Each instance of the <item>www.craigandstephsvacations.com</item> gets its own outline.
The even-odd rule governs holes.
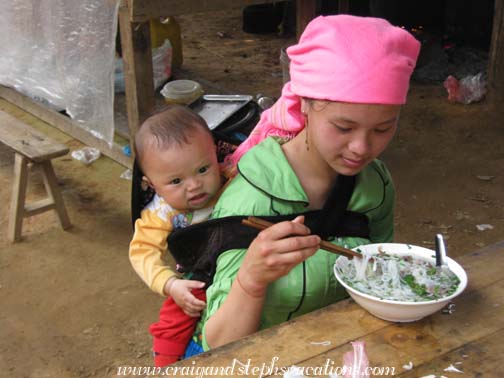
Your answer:
[[[293,366],[281,366],[278,364],[279,358],[274,356],[268,363],[264,362],[260,364],[254,364],[251,358],[244,362],[235,359],[231,360],[229,366],[199,366],[193,361],[191,366],[169,366],[165,367],[129,366],[121,366],[117,368],[117,376],[156,376],[200,378],[207,377],[231,377],[242,376],[263,378],[269,376],[278,376],[282,377],[287,373],[295,373],[296,376],[323,377],[335,378],[344,376],[349,373],[355,368],[351,366],[336,366],[333,360],[327,358],[324,364],[317,366],[307,366],[303,367]],[[391,376],[395,375],[395,368],[386,366],[368,367],[361,367],[361,374],[377,376]]]

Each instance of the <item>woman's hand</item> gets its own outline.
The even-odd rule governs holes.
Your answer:
[[[288,273],[294,267],[316,252],[319,248],[320,244],[320,237],[316,235],[310,235],[310,229],[304,225],[304,216],[298,216],[292,221],[286,221],[278,223],[260,232],[249,247],[239,271],[236,280],[244,292],[253,297],[263,297],[269,284]]]
[[[310,231],[304,224],[304,217],[300,216],[292,221],[280,222],[260,232],[248,248],[235,280],[228,295],[217,311],[208,320],[204,329],[208,345],[212,348],[226,344],[239,338],[250,334],[258,330],[266,292],[268,285],[286,274],[294,267],[319,250],[320,238],[315,235],[309,235]]]

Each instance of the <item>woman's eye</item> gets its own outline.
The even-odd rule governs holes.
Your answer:
[[[198,171],[200,173],[204,173],[208,171],[209,170],[209,166],[203,166],[205,167],[201,167]]]
[[[375,129],[375,132],[379,134],[382,134],[387,132],[391,129],[390,128],[387,128],[383,129]]]
[[[351,131],[352,129],[348,127],[338,126],[335,127],[342,133],[347,133]]]
[[[176,178],[172,180],[168,183],[171,185],[177,185],[181,183],[181,179],[180,178]]]

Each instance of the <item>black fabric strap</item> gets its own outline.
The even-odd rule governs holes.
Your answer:
[[[334,230],[338,230],[340,225],[344,219],[343,215],[348,206],[350,200],[354,190],[356,180],[356,176],[347,176],[339,175],[331,192],[317,218],[311,232],[318,235],[325,241],[330,236],[334,236]]]
[[[184,267],[185,272],[191,272],[193,279],[204,281],[209,285],[215,272],[217,258],[222,252],[233,249],[246,249],[257,235],[259,231],[240,222],[248,216],[232,216],[214,219],[177,230],[171,233],[167,241],[171,253],[177,262]],[[268,216],[254,215],[274,223],[293,219],[298,215],[304,215],[306,224],[314,234],[318,234],[324,239],[343,236],[369,238],[369,228],[367,216],[359,213],[345,210],[353,192],[356,177],[340,176],[322,210],[312,211],[299,214],[293,214],[277,216]]]
[[[136,220],[141,217],[141,212],[146,205],[151,201],[155,194],[154,190],[150,188],[142,189],[142,179],[144,175],[139,166],[135,158],[133,165],[132,179],[131,196],[131,218],[133,230]]]

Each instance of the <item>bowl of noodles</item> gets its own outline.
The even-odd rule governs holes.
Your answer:
[[[407,244],[389,243],[382,243],[358,246],[354,250],[363,254],[363,258],[348,259],[342,256],[337,259],[334,266],[334,272],[337,279],[359,305],[378,318],[394,322],[412,322],[439,311],[464,290],[467,285],[467,275],[463,268],[451,258],[447,257],[445,263],[438,268],[435,264],[435,252],[426,248]]]

